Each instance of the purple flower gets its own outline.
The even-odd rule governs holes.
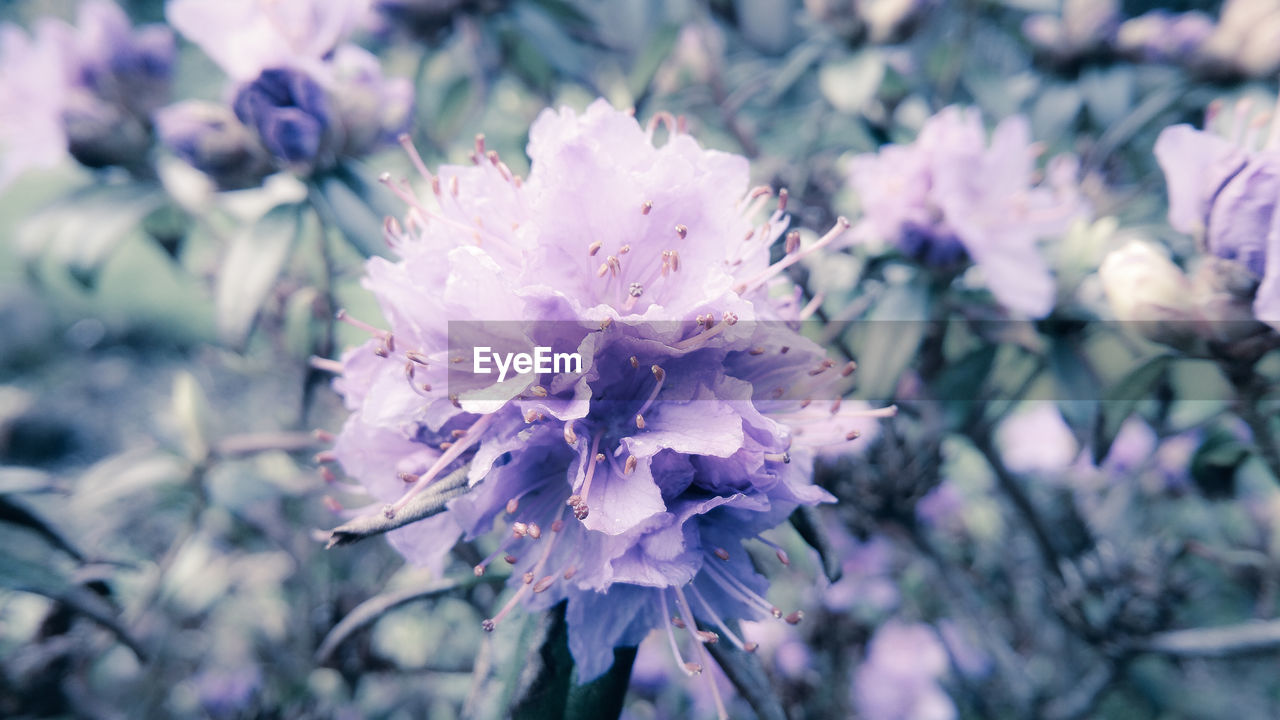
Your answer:
[[[302,174],[329,169],[340,157],[358,157],[389,143],[410,127],[414,89],[406,79],[384,78],[377,58],[359,47],[342,42],[368,10],[368,0],[273,2],[265,0],[237,0],[229,3],[207,0],[178,0],[167,7],[169,20],[220,65],[235,82],[232,103],[238,120],[251,130],[264,152],[281,167]],[[219,165],[189,149],[226,145],[225,125],[210,125],[204,132],[213,136],[202,139],[200,122],[182,122],[182,137],[169,144],[176,153],[198,168]],[[221,188],[238,186],[224,175],[213,177]],[[237,182],[253,175],[240,173]]]
[[[183,102],[164,108],[156,114],[156,127],[162,143],[188,164],[209,176],[220,190],[231,190],[255,187],[272,171],[271,161],[253,133],[238,120],[231,109],[222,105],[195,100]]]
[[[166,17],[175,29],[197,45],[236,82],[251,82],[268,68],[293,67],[312,69],[323,62],[356,27],[369,10],[369,0],[292,0],[285,2],[270,0],[174,0],[166,5]]]
[[[51,165],[69,154],[88,167],[120,166],[140,170],[152,144],[151,114],[168,99],[175,51],[172,33],[164,26],[152,25],[134,29],[121,8],[105,0],[90,0],[80,6],[76,27],[49,18],[40,22],[32,39],[10,24],[0,29],[4,41],[0,56],[0,133],[6,156],[0,167],[0,187],[26,168]]]
[[[388,222],[387,237],[400,260],[370,259],[365,284],[378,298],[390,331],[371,329],[372,340],[344,355],[338,387],[352,413],[334,447],[337,459],[393,515],[450,469],[467,464],[471,491],[449,502],[447,512],[394,531],[390,540],[414,563],[438,564],[456,538],[485,536],[500,518],[510,529],[476,573],[503,556],[512,564],[514,594],[484,626],[491,629],[518,606],[541,610],[566,599],[570,647],[583,681],[608,669],[614,647],[635,644],[654,628],[662,628],[683,667],[692,675],[706,662],[700,645],[714,634],[743,648],[750,644],[728,629],[725,619],[783,615],[763,597],[768,583],[754,568],[743,544],[785,520],[795,508],[833,499],[810,481],[815,447],[850,440],[855,419],[869,411],[844,409],[838,399],[848,373],[784,322],[799,313],[783,270],[804,256],[830,246],[848,226],[844,221],[819,241],[770,264],[770,246],[785,232],[786,216],[780,207],[759,227],[753,220],[771,194],[766,188],[749,191],[746,159],[702,148],[671,120],[671,136],[660,148],[634,118],[599,100],[581,113],[544,111],[530,131],[531,174],[522,180],[478,139],[474,167],[443,167],[434,175],[417,158],[428,197],[387,180],[411,207],[404,223]],[[582,367],[557,373],[527,373],[505,380],[458,370],[480,345],[497,349],[542,347],[581,355]],[[694,658],[685,663],[672,617],[693,637]]]
[[[1023,25],[1024,34],[1042,51],[1061,62],[1071,61],[1106,47],[1115,35],[1119,18],[1119,3],[1115,0],[1063,0],[1060,15],[1040,14],[1029,16]]]
[[[237,119],[255,131],[268,152],[287,163],[294,164],[314,163],[329,129],[331,121],[328,99],[320,86],[308,75],[301,71],[279,68],[267,69],[256,79],[239,90],[233,105]]]
[[[1259,283],[1252,303],[1255,318],[1280,328],[1280,230],[1275,227],[1280,218],[1275,209],[1280,198],[1280,127],[1274,126],[1261,138],[1262,126],[1251,121],[1249,107],[1243,103],[1229,119],[1227,138],[1182,124],[1164,129],[1157,140],[1154,153],[1165,175],[1169,196],[1169,222],[1176,230],[1198,236],[1210,254],[1239,264]]]
[[[853,690],[855,704],[861,716],[869,720],[950,720],[956,717],[955,705],[937,682],[947,671],[949,664],[947,650],[931,626],[923,624],[907,624],[892,620],[880,627],[872,638],[866,660],[856,669]]]
[[[1068,468],[1079,456],[1079,445],[1071,429],[1064,420],[1055,403],[1041,402],[1034,403],[1002,420],[997,430],[996,441],[1006,466],[1014,472],[1054,475]]]
[[[1194,62],[1200,49],[1214,31],[1214,22],[1207,14],[1196,11],[1173,13],[1163,10],[1153,10],[1122,23],[1117,31],[1116,46],[1120,53],[1147,62],[1163,62],[1187,64]]]
[[[1022,117],[1008,118],[997,126],[988,145],[979,112],[950,106],[926,122],[914,144],[885,146],[878,153],[856,156],[850,164],[850,181],[861,202],[863,216],[854,232],[854,238],[889,242],[919,261],[931,266],[960,267],[970,262],[982,271],[988,288],[1003,305],[1016,312],[1038,318],[1050,313],[1055,301],[1055,287],[1049,267],[1037,248],[1038,239],[1059,235],[1087,211],[1075,184],[1075,160],[1059,156],[1048,164],[1048,187],[1034,184],[1036,148],[1030,142],[1028,122]]]

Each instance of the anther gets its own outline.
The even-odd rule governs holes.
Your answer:
[[[833,402],[830,409],[830,414],[834,415],[838,413],[843,401],[843,397],[837,397]]]
[[[344,508],[340,502],[330,495],[325,495],[323,499],[326,506],[331,512],[337,513],[342,512]]]
[[[857,366],[855,362],[851,361],[846,364],[840,373],[842,377],[847,377],[851,375],[855,371]]]
[[[564,572],[562,576],[565,580],[570,580],[576,574],[577,570],[576,566],[569,566]]]
[[[596,453],[595,458],[596,462],[603,462],[606,458],[605,454],[603,453]]]
[[[510,565],[514,565],[518,562],[518,558],[513,555],[508,554],[504,556],[504,561]]]
[[[635,417],[635,424],[638,429],[645,429],[645,422],[644,418],[642,414],[637,414]]]
[[[523,538],[528,532],[528,527],[526,523],[517,521],[511,525],[513,536],[517,538]]]
[[[531,572],[526,572],[522,577],[523,583],[527,585],[532,583],[534,579],[534,574]]]
[[[779,349],[780,354],[787,354],[791,348],[789,347],[791,346],[783,346]]]
[[[625,244],[619,249],[618,254],[620,255],[624,255],[630,252],[631,248],[630,244]]]
[[[694,632],[695,637],[701,642],[705,644],[713,644],[717,643],[719,639],[719,635],[712,631],[698,630]]]
[[[641,211],[643,215],[648,215],[651,211],[653,207],[653,203],[650,201],[644,201],[641,206]]]
[[[744,643],[743,651],[750,653],[755,653],[759,646],[758,643],[748,641]]]
[[[461,410],[461,406],[459,396],[457,393],[452,393],[449,395],[449,399],[452,405]]]
[[[527,531],[529,536],[535,540],[540,538],[542,533],[541,532],[540,526],[535,523],[529,522]]]
[[[633,355],[629,358],[630,363],[633,368],[638,368],[639,362],[637,357]]]
[[[410,350],[405,352],[406,358],[416,364],[426,368],[428,365],[428,361],[426,357],[417,351]]]
[[[452,442],[446,441],[440,443],[438,447],[441,451],[445,451],[452,447],[455,444]]]
[[[673,616],[671,619],[672,625],[679,629],[686,629],[687,626],[681,618],[677,616]]]
[[[569,421],[565,424],[563,433],[566,443],[571,446],[576,444],[578,438],[573,428],[573,421]]]
[[[714,553],[719,559],[723,561],[727,561],[730,559],[730,555],[728,551],[722,547],[718,547],[714,549]]]
[[[313,457],[315,463],[319,464],[337,461],[336,453],[332,451],[322,451],[315,454]]]
[[[676,233],[682,240],[686,238],[688,233],[688,227],[682,224],[678,224],[675,228]]]
[[[532,590],[535,593],[540,593],[545,591],[552,583],[555,579],[555,575],[548,575],[539,580],[533,587]]]
[[[405,472],[397,472],[397,478],[406,483],[416,483],[420,478],[420,476],[416,474]]]
[[[557,519],[552,522],[551,527],[551,531],[558,533],[563,529],[564,525],[562,520]]]
[[[495,622],[491,619],[484,619],[481,624],[484,631],[489,632],[493,632],[496,626]]]
[[[394,504],[386,504],[382,509],[382,513],[386,519],[393,519],[396,514],[396,510]]]
[[[602,247],[603,243],[600,241],[595,241],[589,245],[588,250],[589,256],[595,256],[599,251]]]
[[[515,497],[511,497],[506,503],[505,510],[508,515],[513,515],[517,511],[519,504],[519,499]]]
[[[539,385],[534,385],[529,388],[530,394],[536,397],[547,397],[548,393],[547,389],[543,386]]]
[[[629,288],[628,293],[631,298],[638,298],[642,296],[644,292],[644,286],[638,282],[631,282]]]
[[[785,616],[785,620],[788,624],[795,625],[802,621],[804,616],[803,611],[797,610]]]
[[[601,264],[596,273],[598,277],[604,277],[604,275],[608,273],[609,269],[609,264],[606,262]]]
[[[490,150],[486,155],[491,164],[497,167],[499,163],[499,157],[497,151]]]
[[[477,564],[473,568],[473,572],[476,577],[482,577],[485,573],[486,569],[485,566]]]
[[[702,666],[694,662],[691,661],[683,663],[684,671],[690,675],[700,675],[702,671]]]
[[[569,497],[566,502],[566,505],[573,507],[579,505],[584,501],[581,495],[574,494]]]
[[[323,481],[327,484],[332,484],[336,482],[337,478],[333,471],[328,466],[321,466],[319,469],[319,473]]]
[[[465,437],[467,434],[467,430],[463,429],[453,429],[450,434],[456,440]]]
[[[785,566],[790,567],[790,562],[788,554],[782,548],[777,548],[775,553],[781,563]]]
[[[762,347],[757,346],[752,348],[748,351],[749,355],[756,356],[762,355],[766,350]]]
[[[798,230],[793,230],[787,233],[785,240],[784,253],[790,254],[796,251],[800,247],[801,237]]]
[[[851,441],[857,439],[862,434],[857,430],[852,430],[845,434],[846,440]]]
[[[778,212],[786,212],[789,195],[787,188],[780,188],[778,195]]]
[[[638,464],[637,456],[631,455],[626,461],[624,467],[624,474],[630,474],[634,472]]]
[[[589,508],[585,503],[581,503],[573,508],[573,511],[575,518],[581,521],[586,519],[589,515]]]

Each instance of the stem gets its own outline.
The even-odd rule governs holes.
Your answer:
[[[313,355],[327,359],[333,354],[335,345],[335,315],[337,305],[333,291],[335,273],[333,260],[328,243],[330,223],[325,210],[331,211],[321,195],[318,186],[308,183],[308,196],[314,209],[318,224],[317,242],[322,268],[317,284],[323,306],[318,312],[323,318],[322,335],[315,347]],[[304,380],[299,422],[305,427],[315,398],[317,388],[326,381],[329,374],[308,364]]]
[[[1189,629],[1164,632],[1153,635],[1143,643],[1135,647],[1137,651],[1158,653],[1185,658],[1224,658],[1250,654],[1280,651],[1280,620],[1247,622],[1223,627]]]

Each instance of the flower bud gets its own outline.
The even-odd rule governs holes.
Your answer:
[[[1123,247],[1108,254],[1097,271],[1112,310],[1118,321],[1143,323],[1142,333],[1152,339],[1164,342],[1171,341],[1187,331],[1194,314],[1192,303],[1191,283],[1179,267],[1155,244],[1141,240],[1133,240]]]
[[[127,112],[121,106],[106,102],[86,92],[74,91],[68,95],[62,114],[69,152],[78,161],[87,167],[100,168],[111,166],[136,167],[144,161],[151,145],[150,129],[144,120]]]
[[[187,101],[163,109],[157,114],[156,121],[158,132],[164,145],[185,162],[209,176],[221,190],[241,189],[256,186],[272,170],[269,159],[247,128],[239,122],[229,108],[203,101]]]
[[[402,78],[384,78],[377,58],[366,50],[353,45],[344,45],[336,50],[332,63],[332,83],[330,96],[335,122],[342,134],[338,154],[350,156],[364,155],[380,145],[393,143],[398,136],[409,129],[413,109],[414,93],[410,82]]]
[[[333,115],[324,89],[308,73],[290,68],[273,68],[265,70],[254,80],[240,89],[233,103],[236,117],[257,134],[262,144],[270,154],[285,164],[316,166],[326,156],[332,154],[329,141]]]

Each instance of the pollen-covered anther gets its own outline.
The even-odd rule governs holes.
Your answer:
[[[790,566],[790,562],[788,554],[782,548],[777,548],[775,553],[779,560],[783,565],[788,567]]]
[[[418,351],[410,350],[405,352],[405,355],[407,359],[417,365],[424,367],[428,367],[428,358]]]
[[[512,565],[516,564],[518,561],[518,557],[508,554],[504,556],[504,560],[507,564]]]
[[[461,409],[460,399],[458,393],[451,393],[449,396],[450,403],[456,408]]]
[[[613,317],[605,317],[601,322],[599,326],[599,330],[603,331],[607,329],[612,325],[613,321]]]
[[[830,408],[830,414],[833,415],[837,414],[839,411],[843,401],[843,397],[837,397],[833,402]]]
[[[576,445],[578,438],[574,430],[572,421],[567,421],[564,427],[563,435],[567,444],[571,446]]]
[[[532,591],[535,593],[540,593],[549,588],[556,578],[555,575],[547,575],[542,578],[533,586]]]
[[[382,513],[386,519],[394,519],[396,512],[395,506],[392,504],[385,504],[382,509]]]
[[[566,504],[571,507],[575,507],[583,502],[583,499],[581,495],[573,494],[567,499]]]
[[[682,619],[678,616],[672,616],[671,621],[672,625],[679,629],[685,629],[686,625]]]
[[[793,230],[788,232],[785,239],[784,251],[787,255],[793,253],[800,248],[801,236],[799,230]]]
[[[701,665],[695,662],[690,661],[684,663],[683,667],[686,673],[691,676],[700,675],[703,669]]]
[[[396,474],[398,479],[406,483],[416,483],[421,477],[417,474],[405,472],[400,472]]]
[[[857,365],[855,361],[850,361],[843,367],[840,373],[842,377],[847,377],[851,375],[855,372]]]
[[[765,348],[757,346],[752,348],[748,351],[748,355],[757,356],[764,354]]]
[[[777,462],[788,464],[791,462],[791,458],[788,452],[783,452],[781,453],[765,453],[763,456],[766,461]]]
[[[713,551],[716,557],[723,561],[727,561],[730,559],[730,555],[726,548],[718,547]]]
[[[532,423],[539,422],[545,419],[546,416],[540,411],[530,409],[526,411],[524,417],[526,423]]]
[[[782,619],[783,615],[782,611],[776,607],[770,607],[769,611],[774,618]]]
[[[445,451],[454,446],[454,442],[445,441],[440,443],[439,443],[438,447],[441,451]]]
[[[701,642],[705,644],[713,644],[717,643],[719,639],[719,635],[715,632],[703,630],[698,630],[694,632],[695,637]]]
[[[595,458],[596,462],[603,462],[606,458],[606,456],[602,453],[596,453]]]
[[[861,436],[861,432],[857,430],[852,430],[845,434],[846,440],[851,441],[856,439]]]
[[[482,627],[485,632],[493,632],[496,627],[496,623],[491,619],[486,619],[481,622]]]
[[[806,397],[801,401],[800,406],[801,409],[804,409],[811,405],[812,401],[812,397]]]
[[[485,574],[486,570],[485,565],[478,564],[473,567],[473,572],[476,577],[481,577]]]
[[[540,526],[537,523],[531,522],[528,525],[527,532],[529,537],[535,540],[539,539],[542,534]]]
[[[602,241],[595,241],[588,246],[588,255],[593,257],[599,252],[603,245]]]
[[[688,234],[688,227],[682,224],[678,224],[675,228],[676,233],[682,240],[686,238]]]
[[[785,617],[785,622],[792,625],[795,625],[802,621],[804,617],[804,613],[800,610],[796,610]]]
[[[532,583],[534,579],[534,574],[531,572],[526,572],[522,577],[523,584],[527,585]]]
[[[558,533],[563,529],[564,525],[563,520],[557,519],[552,521],[551,528],[552,532]]]
[[[577,570],[576,566],[571,565],[563,572],[562,576],[565,580],[569,580],[576,575]]]
[[[634,368],[638,368],[639,364],[639,359],[634,355],[629,358],[630,365]]]
[[[589,515],[589,506],[585,503],[581,503],[574,507],[573,511],[575,518],[581,521],[586,519]]]
[[[729,326],[736,325],[739,320],[739,318],[737,314],[730,311],[725,311],[722,316],[722,321]]]
[[[606,262],[601,264],[596,273],[598,277],[604,277],[609,271],[609,264]]]
[[[630,244],[625,244],[619,248],[618,255],[624,255],[630,252],[631,248]]]
[[[536,397],[542,398],[547,397],[548,393],[547,389],[543,386],[539,385],[534,385],[529,388],[530,394]]]
[[[620,260],[615,256],[611,255],[606,258],[606,264],[607,264],[612,277],[617,277],[621,272],[621,265]]]
[[[487,158],[493,166],[497,167],[500,161],[498,153],[494,150],[491,150],[486,153]]]
[[[785,188],[781,188],[778,193],[778,212],[786,212],[789,196],[789,191]]]
[[[337,456],[335,452],[326,450],[316,453],[313,457],[314,462],[318,464],[328,463],[337,461]]]
[[[750,653],[755,653],[758,649],[759,646],[758,643],[747,641],[749,642],[744,642],[744,651]]]
[[[512,524],[511,528],[513,536],[517,538],[523,538],[528,532],[528,527],[526,523],[517,521]]]
[[[634,472],[638,464],[637,457],[633,455],[628,457],[624,465],[624,474],[630,474]]]
[[[519,504],[519,498],[513,497],[506,502],[505,511],[508,515],[513,515],[518,510]]]
[[[643,215],[648,215],[652,211],[653,205],[652,201],[644,201],[641,206],[641,211]]]
[[[637,414],[634,419],[637,429],[645,429],[645,420],[642,414]]]
[[[630,298],[640,298],[644,293],[644,287],[642,283],[637,282],[633,282],[629,284],[628,294]]]

